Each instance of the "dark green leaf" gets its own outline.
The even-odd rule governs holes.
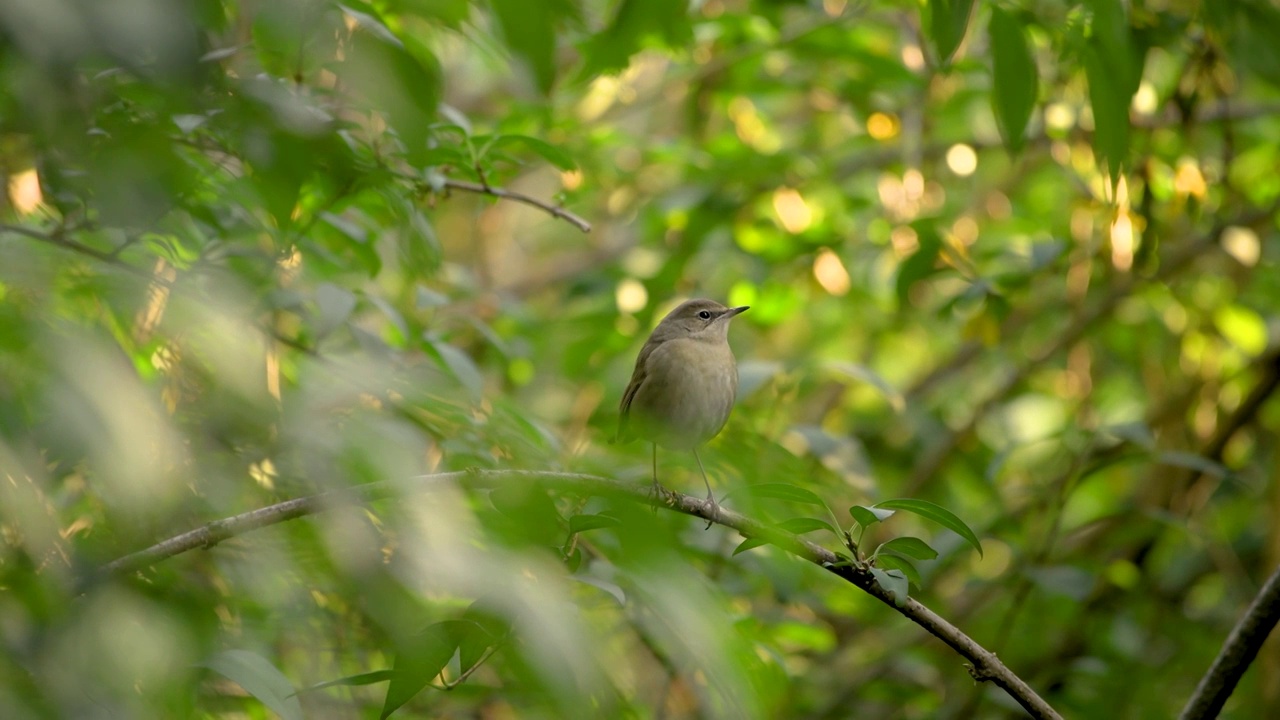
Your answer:
[[[693,41],[692,24],[688,15],[689,3],[685,0],[622,0],[610,25],[586,43],[583,50],[586,59],[583,70],[584,74],[592,76],[617,72],[626,68],[632,55],[642,49],[649,39],[659,46],[675,49],[687,48]]]
[[[929,37],[933,42],[939,62],[944,66],[949,64],[952,57],[965,36],[972,13],[973,0],[927,0]]]
[[[909,582],[915,584],[917,588],[923,587],[921,577],[915,565],[909,560],[893,555],[881,555],[876,558],[876,565],[886,570],[890,570],[899,571],[908,578]]]
[[[909,586],[909,581],[907,577],[901,570],[893,569],[888,571],[873,567],[869,570],[880,586],[893,595],[895,605],[902,608],[908,598]]]
[[[871,525],[882,521],[893,515],[895,511],[876,507],[868,507],[856,505],[849,508],[849,513],[853,518],[861,527],[865,528]]]
[[[989,29],[992,43],[993,87],[992,100],[995,113],[1005,144],[1011,152],[1016,152],[1022,148],[1024,132],[1037,97],[1037,69],[1023,30],[1019,22],[1011,14],[993,5]]]
[[[940,524],[958,534],[968,542],[982,555],[981,545],[975,533],[958,517],[944,508],[928,501],[906,498],[889,500],[879,503],[874,507],[907,511],[924,517]]]
[[[571,517],[569,524],[571,533],[578,533],[600,528],[615,527],[621,524],[617,518],[608,515],[598,514],[587,515],[579,514]]]
[[[490,628],[478,622],[472,622],[470,627],[465,629],[459,643],[459,672],[465,672],[478,663],[486,651],[500,641],[499,636],[495,635]]]
[[[736,555],[761,546],[768,544],[768,540],[759,536],[745,538],[735,549],[732,554]]]
[[[545,94],[549,93],[556,79],[555,54],[556,47],[555,22],[559,3],[550,1],[530,2],[526,0],[489,0],[492,7],[508,49],[528,67],[539,91]]]
[[[392,670],[392,674],[380,717],[384,720],[394,711],[415,696],[435,678],[452,658],[465,635],[476,625],[472,622],[463,620],[451,620],[433,624],[421,632],[404,639],[400,643]]]
[[[357,25],[346,48],[345,61],[337,68],[346,85],[366,98],[373,109],[383,112],[403,143],[409,162],[419,167],[425,166],[431,139],[430,128],[436,117],[441,88],[439,65],[430,51],[416,44],[410,49],[403,40],[391,33],[382,22],[374,26]]]
[[[909,292],[912,284],[937,272],[936,263],[942,247],[941,237],[931,223],[916,223],[919,246],[916,251],[900,264],[895,285],[899,309],[904,311],[909,305]]]
[[[523,135],[502,135],[496,139],[493,145],[495,148],[507,145],[522,145],[539,155],[559,169],[567,171],[576,169],[577,165],[568,154],[556,146],[534,137]]]
[[[265,705],[286,720],[302,720],[305,716],[292,684],[271,662],[256,653],[246,650],[234,649],[218,653],[199,664],[232,680]]]
[[[937,557],[938,553],[924,541],[914,537],[906,536],[896,538],[884,543],[874,553],[878,555],[883,552],[896,552],[914,558],[922,560],[931,560]]]
[[[330,687],[341,686],[360,686],[374,684],[390,680],[394,674],[392,670],[379,670],[327,681],[321,682],[303,689],[299,692],[311,692]]]

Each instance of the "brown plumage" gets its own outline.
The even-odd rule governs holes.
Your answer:
[[[641,438],[653,444],[654,485],[657,489],[656,447],[693,451],[707,487],[709,507],[716,503],[696,448],[720,432],[728,418],[736,397],[738,378],[735,360],[727,340],[730,320],[748,307],[729,308],[709,299],[693,299],[680,304],[660,322],[640,351],[631,380],[622,397],[617,440]]]

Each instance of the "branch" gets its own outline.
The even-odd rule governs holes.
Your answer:
[[[1209,720],[1216,718],[1239,681],[1257,655],[1261,646],[1280,619],[1280,567],[1268,579],[1245,613],[1232,630],[1222,649],[1205,675],[1200,681],[1180,716],[1180,720]]]
[[[737,530],[745,537],[759,537],[794,555],[822,567],[889,606],[941,640],[969,662],[971,675],[978,680],[990,680],[1014,698],[1032,717],[1060,720],[1061,716],[997,658],[962,631],[911,597],[898,606],[893,595],[880,586],[868,571],[848,566],[832,551],[722,507],[709,510],[702,499],[665,491],[657,504]],[[344,504],[393,496],[397,488],[390,483],[383,482],[291,500],[219,520],[113,561],[100,569],[103,575],[123,575],[194,549],[209,548],[224,540],[252,530],[323,511]],[[637,486],[594,475],[545,471],[476,469],[419,476],[424,491],[457,483],[473,489],[490,489],[514,483],[527,484],[532,481],[564,491],[614,497],[642,504],[655,504],[649,485]]]
[[[525,194],[510,190],[485,184],[446,178],[443,183],[445,188],[462,191],[493,196],[518,202],[538,208],[550,214],[554,217],[567,221],[585,233],[589,233],[592,225],[584,219],[572,212]]]
[[[0,232],[21,235],[51,245],[65,249],[90,257],[139,277],[154,281],[156,277],[152,273],[120,260],[115,252],[104,252],[78,242],[65,236],[68,228],[60,227],[48,233],[26,226],[7,224],[0,224]]]

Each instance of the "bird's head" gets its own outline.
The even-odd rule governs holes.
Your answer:
[[[686,301],[667,314],[654,331],[652,338],[659,340],[667,340],[685,337],[718,341],[726,341],[730,319],[747,310],[748,306],[730,308],[712,300],[699,298]]]

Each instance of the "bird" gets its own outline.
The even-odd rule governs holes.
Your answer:
[[[665,316],[653,331],[638,355],[632,376],[620,402],[618,426],[614,441],[625,441],[638,438],[649,441],[652,447],[653,488],[656,497],[663,490],[657,476],[657,448],[692,451],[707,488],[706,509],[713,517],[718,507],[697,448],[716,436],[726,423],[736,399],[738,376],[735,358],[727,341],[730,321],[750,306],[728,307],[709,299],[698,298],[683,302]]]

